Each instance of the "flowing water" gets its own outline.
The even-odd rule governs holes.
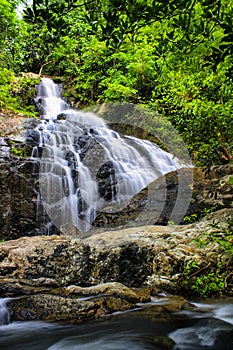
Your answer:
[[[130,348],[133,350],[199,350],[203,349],[224,350],[233,350],[233,298],[220,301],[211,301],[211,303],[193,303],[194,308],[189,311],[183,311],[173,314],[172,318],[157,318],[155,306],[152,301],[147,307],[134,311],[113,315],[97,321],[73,325],[65,324],[59,324],[40,322],[14,322],[0,327],[0,350],[7,350],[105,350],[126,350]],[[158,306],[160,301],[153,302]],[[165,300],[161,300],[161,304],[165,304]]]
[[[192,304],[196,307],[193,311],[179,313],[192,318],[192,319],[196,320],[194,324],[190,326],[177,329],[170,333],[169,337],[177,344],[174,348],[174,350],[215,349],[233,349],[233,303],[232,299],[227,299],[229,300],[222,303],[216,301],[214,304],[202,303],[196,303]]]
[[[36,140],[33,151],[32,158],[40,164],[40,176],[39,180],[40,190],[40,198],[48,215],[53,223],[59,228],[65,225],[69,224],[84,232],[88,231],[98,212],[116,211],[125,207],[130,199],[155,180],[170,172],[184,167],[184,162],[178,159],[171,154],[164,151],[154,143],[129,136],[122,136],[109,128],[104,120],[92,113],[70,109],[61,97],[58,87],[53,81],[44,77],[38,87],[38,95],[36,102],[41,115],[41,123],[28,135],[28,139]],[[163,208],[161,204],[161,212]]]
[[[5,325],[10,323],[10,316],[7,306],[7,301],[10,299],[6,298],[0,298],[0,326]]]

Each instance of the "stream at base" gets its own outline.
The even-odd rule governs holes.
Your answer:
[[[133,350],[170,350],[196,350],[200,349],[233,350],[233,297],[228,299],[207,301],[203,303],[192,303],[193,308],[172,314],[172,318],[166,316],[158,319],[156,316],[156,308],[157,302],[151,303],[143,308],[129,312],[120,313],[95,321],[72,325],[68,324],[37,322],[14,322],[0,327],[0,350],[7,350],[99,350],[122,350],[131,348]]]

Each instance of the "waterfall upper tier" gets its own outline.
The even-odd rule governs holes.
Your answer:
[[[68,108],[68,106],[66,102],[61,98],[60,89],[59,91],[58,85],[54,84],[52,80],[48,78],[43,78],[41,84],[37,86],[37,97],[35,100],[38,109],[41,116],[42,116],[46,119],[55,119],[60,112]]]

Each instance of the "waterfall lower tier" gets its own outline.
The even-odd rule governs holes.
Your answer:
[[[67,108],[66,103],[61,99],[58,87],[49,79],[43,78],[38,88],[38,96],[36,100],[42,110],[43,119],[37,127],[29,132],[28,137],[34,140],[34,147],[32,155],[33,160],[39,164],[39,185],[40,199],[43,203],[46,212],[55,226],[59,228],[68,225],[74,226],[80,231],[85,232],[89,230],[98,212],[105,212],[123,210],[133,197],[155,180],[172,171],[182,168],[185,164],[169,153],[164,151],[155,144],[129,136],[122,136],[109,128],[104,120],[92,113],[86,113]]]
[[[7,307],[7,301],[10,299],[6,298],[2,299],[0,297],[0,326],[9,324],[10,322],[10,315],[9,311]]]

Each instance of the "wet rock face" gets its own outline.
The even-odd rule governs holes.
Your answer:
[[[0,119],[0,128],[2,137],[0,137],[0,226],[0,240],[14,239],[26,235],[38,234],[38,229],[41,229],[36,216],[35,205],[35,200],[37,197],[37,191],[35,187],[35,166],[30,159],[32,149],[30,145],[25,143],[26,130],[34,128],[38,123],[37,119],[27,117],[23,115],[10,111],[4,111]]]
[[[115,198],[117,191],[117,182],[115,176],[116,169],[115,171],[114,165],[112,161],[109,161],[104,164],[101,167],[98,171],[96,176],[98,184],[98,190],[100,197],[107,201],[115,200],[113,199]]]
[[[180,224],[187,224],[192,216],[197,220],[205,216],[208,211],[215,211],[220,209],[233,207],[233,164],[219,166],[213,167],[209,173],[204,173],[201,168],[187,169],[183,169],[178,172],[173,172],[166,174],[164,178],[160,178],[150,185],[149,189],[143,189],[140,193],[133,197],[129,204],[123,210],[118,212],[113,209],[113,214],[110,209],[108,213],[99,213],[94,221],[93,226],[102,227],[116,227],[122,225],[126,227],[131,227],[142,226],[147,224],[154,225],[166,225],[168,224],[177,199],[180,183],[180,176],[190,176],[191,171],[193,174],[193,184],[190,183],[190,192],[186,190],[182,193],[185,203],[187,196],[188,200],[192,191],[190,203],[185,214],[187,220],[182,220]],[[163,193],[167,194],[163,199]]]
[[[27,131],[26,138],[26,142],[29,146],[33,147],[38,145],[40,139],[40,135],[38,131],[36,130],[30,129]]]
[[[38,182],[39,164],[31,159],[32,147],[25,143],[9,139],[0,138],[0,217],[0,240],[4,240],[15,239],[24,236],[29,236],[47,233],[46,232],[46,224],[48,222],[48,218],[41,203],[37,201],[39,191],[38,186]],[[57,234],[57,229],[53,232]]]
[[[35,205],[33,200],[36,195],[33,185],[30,180],[30,176],[25,171],[31,168],[31,164],[26,164],[24,160],[20,160],[9,156],[7,160],[0,158],[0,195],[1,199],[0,204],[0,239],[13,239],[21,236],[24,232],[27,234],[36,228]]]

